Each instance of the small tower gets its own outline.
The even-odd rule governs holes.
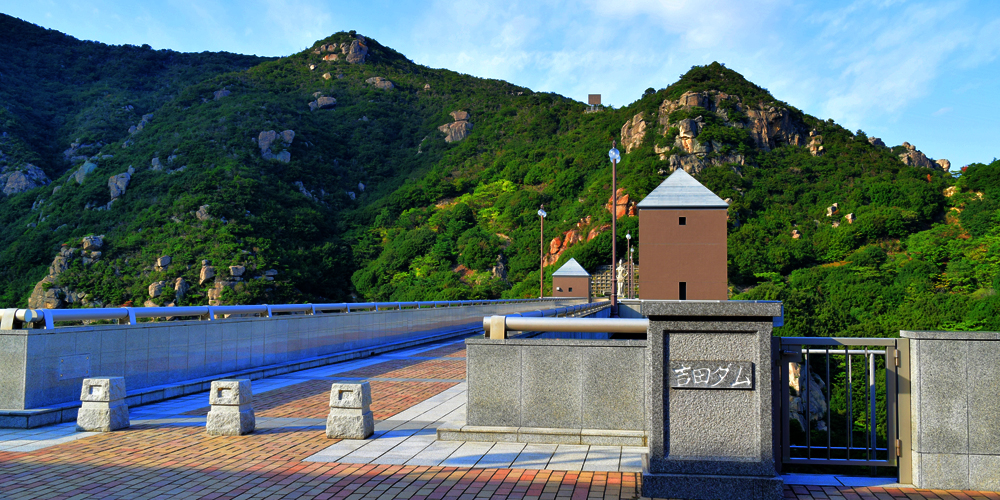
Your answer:
[[[557,297],[574,297],[587,298],[589,303],[591,298],[590,291],[590,283],[591,275],[573,258],[572,258],[552,274],[552,296]]]
[[[643,272],[639,280],[640,299],[667,300],[728,300],[727,259],[727,214],[728,204],[682,169],[677,169],[644,199],[637,206],[639,210],[639,251]]]

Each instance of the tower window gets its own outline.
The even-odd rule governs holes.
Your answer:
[[[679,217],[678,222],[679,220],[679,225],[684,226],[682,225],[686,225],[686,217],[682,217]]]
[[[687,300],[686,297],[686,282],[679,282],[679,300]]]

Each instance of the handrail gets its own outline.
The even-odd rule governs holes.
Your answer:
[[[581,318],[560,317],[583,311],[607,307],[606,303],[588,303],[545,310],[533,311],[508,315],[489,316],[483,317],[483,327],[487,337],[494,339],[502,339],[507,337],[506,331],[555,331],[578,332],[644,333],[648,330],[649,320],[645,318],[639,319]]]
[[[0,330],[11,330],[15,328],[15,323],[22,324],[42,323],[47,330],[55,327],[55,322],[76,321],[116,320],[122,324],[134,324],[141,318],[176,317],[196,317],[200,319],[213,321],[227,317],[253,315],[264,317],[271,317],[281,313],[309,315],[331,313],[347,313],[360,310],[381,311],[446,307],[451,307],[534,302],[547,302],[568,299],[566,298],[547,297],[536,299],[507,299],[451,301],[337,303],[301,304],[206,306],[162,307],[138,307],[59,309],[6,309],[0,310],[1,321]]]

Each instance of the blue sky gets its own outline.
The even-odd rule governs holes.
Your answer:
[[[636,101],[647,87],[664,88],[693,66],[720,61],[783,100],[821,119],[831,118],[852,130],[861,129],[893,146],[908,141],[930,157],[950,159],[953,170],[971,162],[988,162],[1000,155],[1000,2],[873,0],[826,2],[803,0],[584,0],[578,1],[470,0],[326,2],[322,0],[158,0],[154,2],[22,0],[0,0],[0,12],[83,39],[113,44],[142,44],[188,52],[223,51],[272,56],[290,55],[335,32],[354,29],[424,65],[508,81],[539,91],[550,91],[585,102],[587,93],[601,93],[605,104],[620,106]]]

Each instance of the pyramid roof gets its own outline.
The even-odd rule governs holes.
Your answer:
[[[552,274],[552,276],[569,277],[588,277],[591,275],[573,258],[572,258]]]
[[[711,191],[682,169],[678,168],[645,198],[637,204],[637,208],[718,208],[723,209],[728,208],[728,203]]]

